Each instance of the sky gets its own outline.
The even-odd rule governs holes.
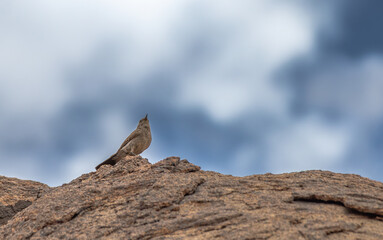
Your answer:
[[[125,138],[134,130],[139,120],[148,112],[153,138],[151,146],[141,155],[153,163],[170,156],[178,156],[208,170],[239,176],[268,173],[279,173],[318,169],[357,174],[383,182],[383,62],[383,33],[381,29],[383,2],[379,0],[362,1],[250,0],[142,0],[138,1],[74,0],[6,0],[0,2],[0,175],[43,182],[51,186],[58,186],[88,172],[116,151]]]

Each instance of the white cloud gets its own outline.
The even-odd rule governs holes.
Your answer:
[[[366,124],[380,122],[383,118],[383,57],[379,56],[368,56],[362,59],[354,61],[345,59],[337,59],[329,64],[317,74],[312,77],[308,86],[306,103],[311,107],[320,107],[326,109],[332,109],[345,116],[351,117],[359,122]]]
[[[7,114],[22,115],[30,109],[38,113],[43,117],[49,117],[57,113],[63,104],[72,96],[67,81],[67,70],[78,66],[91,58],[102,44],[106,41],[119,44],[119,49],[121,53],[114,69],[123,81],[128,83],[138,81],[156,62],[161,60],[161,55],[171,48],[167,45],[172,27],[172,21],[179,5],[178,1],[168,0],[159,2],[151,0],[137,1],[76,1],[72,0],[64,1],[54,1],[38,0],[33,2],[23,1],[15,1],[3,7],[9,8],[0,17],[0,53],[0,63],[2,67],[0,71],[0,92],[3,100],[7,102],[8,108],[1,111],[11,111]]]
[[[179,103],[181,107],[185,105],[201,107],[217,121],[228,121],[245,112],[254,111],[263,111],[277,114],[285,110],[286,95],[272,82],[273,75],[283,64],[297,56],[307,53],[312,50],[314,44],[315,24],[315,18],[310,18],[310,14],[297,4],[265,1],[239,3],[235,2],[226,2],[220,7],[214,7],[221,5],[202,5],[209,14],[207,26],[211,26],[210,33],[207,32],[206,41],[212,41],[211,45],[220,46],[211,58],[208,65],[193,73],[184,77],[185,84],[180,85],[179,97],[181,101]],[[217,29],[225,29],[220,32],[221,36],[216,38]]]
[[[268,138],[267,164],[269,170],[275,173],[315,169],[335,169],[341,164],[349,150],[351,139],[351,134],[350,130],[343,126],[332,126],[314,117],[308,117],[299,121],[291,123],[280,129],[276,129]]]
[[[160,64],[173,64],[184,57],[185,46],[178,41],[192,32],[191,38],[205,33],[198,30],[205,25],[221,29],[222,36],[207,35],[203,41],[215,38],[211,44],[224,44],[204,68],[180,77],[179,101],[181,105],[197,106],[206,110],[208,114],[218,120],[230,119],[250,108],[266,110],[278,112],[286,100],[281,92],[271,82],[272,73],[289,59],[312,50],[316,19],[310,17],[310,12],[294,2],[276,1],[215,1],[167,0],[159,2],[154,0],[132,1],[107,1],[103,0],[91,1],[56,1],[38,0],[33,2],[13,1],[2,16],[0,48],[1,55],[0,62],[3,67],[0,71],[0,80],[3,88],[2,97],[9,107],[2,111],[16,111],[8,114],[22,115],[30,108],[44,118],[50,117],[57,113],[71,96],[71,90],[68,86],[66,73],[67,69],[89,60],[102,43],[112,39],[112,43],[118,44],[119,55],[113,70],[118,77],[113,81],[120,79],[133,87],[142,83],[144,76],[152,69]],[[199,21],[199,15],[205,15],[207,22]],[[197,25],[190,30],[189,19]]]

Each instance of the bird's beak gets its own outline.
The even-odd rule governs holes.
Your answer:
[[[147,113],[144,119],[147,120],[148,115]]]

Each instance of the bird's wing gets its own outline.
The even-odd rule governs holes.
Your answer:
[[[120,147],[117,152],[121,150],[127,143],[139,135],[139,132],[136,130],[132,132],[124,141]]]

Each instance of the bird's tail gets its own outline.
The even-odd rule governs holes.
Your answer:
[[[117,155],[116,153],[114,154],[104,161],[98,165],[97,164],[96,169],[97,171],[99,167],[100,168],[103,165],[109,164],[110,165],[115,165],[117,163],[116,159]]]

